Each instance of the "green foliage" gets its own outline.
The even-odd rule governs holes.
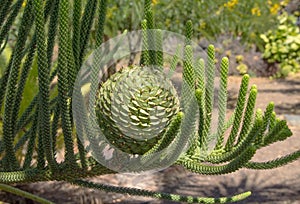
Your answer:
[[[105,27],[104,32],[106,36],[112,37],[125,30],[137,30],[140,26],[141,19],[143,19],[143,1],[139,0],[126,0],[118,1],[108,0],[107,2],[108,6],[107,7],[107,11]]]
[[[277,23],[276,15],[281,8],[280,1],[278,0],[262,1],[258,0],[250,1],[226,0],[221,0],[207,1],[203,0],[195,1],[187,1],[183,2],[180,0],[157,0],[154,6],[154,11],[160,11],[156,13],[156,19],[162,26],[162,28],[176,32],[184,33],[185,27],[181,22],[185,22],[189,20],[193,20],[196,37],[204,36],[205,37],[212,40],[217,38],[220,34],[229,34],[239,38],[244,42],[250,44],[255,44],[260,47],[262,45],[262,41],[257,39],[260,34],[265,32],[269,29],[273,28]]]
[[[71,4],[68,0],[28,0],[24,5],[22,0],[10,1],[6,0],[1,8],[0,25],[1,56],[6,55],[5,47],[2,43],[9,35],[9,31],[17,17],[22,15],[15,42],[0,81],[0,183],[8,184],[56,180],[62,180],[81,186],[114,192],[192,203],[222,203],[239,201],[249,196],[251,192],[247,192],[227,198],[211,198],[195,197],[143,190],[134,188],[126,188],[88,182],[80,179],[93,176],[116,173],[95,161],[85,150],[77,137],[72,115],[71,105],[75,79],[86,56],[89,42],[95,47],[101,44],[103,37],[105,20],[109,11],[108,2],[104,0],[88,0],[84,5],[79,1],[75,1]],[[184,47],[179,47],[171,61],[170,70],[174,71],[179,60],[178,53],[184,52],[183,69],[183,96],[191,97],[195,95],[199,108],[199,128],[192,134],[194,137],[190,149],[177,160],[176,164],[181,165],[194,172],[206,175],[218,175],[234,172],[241,168],[262,169],[269,169],[284,165],[295,160],[300,157],[300,151],[269,161],[261,163],[251,161],[257,150],[274,143],[284,140],[292,135],[285,121],[278,119],[274,111],[274,104],[270,103],[264,113],[260,110],[254,111],[257,89],[255,85],[248,91],[249,76],[245,74],[242,80],[235,111],[228,121],[226,118],[228,69],[229,61],[226,57],[222,59],[221,66],[219,94],[217,103],[218,107],[218,127],[216,133],[211,130],[212,124],[212,111],[215,100],[214,96],[215,62],[215,48],[211,44],[207,50],[207,64],[204,63],[205,59],[195,59],[191,43],[192,35],[194,28],[191,21],[187,21],[186,30],[186,41]],[[150,50],[151,46],[162,48],[162,35],[160,31],[149,33],[147,29],[156,28],[150,0],[145,0],[145,11],[141,25],[143,32],[142,40],[145,49],[137,72],[143,74],[142,65],[151,65],[156,63],[163,69],[164,56],[162,52]],[[163,135],[145,152],[146,160],[151,158],[151,153],[156,153],[170,144],[176,139],[181,131],[181,124],[190,122],[180,109],[170,121]],[[5,185],[0,185],[1,189],[46,203],[47,201]],[[60,139],[58,135],[61,126],[65,155],[62,163],[56,160]],[[226,9],[233,9],[238,1],[231,1],[226,3]],[[210,152],[208,144],[213,140],[218,141]],[[184,100],[181,108],[190,109],[188,101]],[[18,151],[24,152],[26,158],[19,158]],[[169,153],[173,156],[182,153],[175,150]],[[58,59],[53,58],[58,46]],[[230,133],[228,139],[225,140],[227,129]],[[141,107],[137,107],[137,112],[141,114]],[[104,90],[103,95],[108,94],[109,90]],[[96,30],[92,27],[97,22]],[[93,37],[96,41],[88,41]],[[117,78],[113,83],[119,83]],[[31,91],[30,86],[36,86]],[[185,12],[190,12],[187,7]]]
[[[0,120],[0,134],[2,137],[3,133],[3,123],[1,118]]]
[[[145,196],[160,199],[172,200],[173,201],[191,203],[220,203],[218,204],[225,203],[236,202],[244,199],[251,195],[251,193],[249,192],[244,193],[236,195],[232,197],[209,198],[205,197],[182,196],[181,195],[171,194],[159,192],[152,192],[147,190],[139,189],[134,189],[123,187],[109,186],[90,182],[81,180],[77,180],[72,183],[82,186],[97,189],[104,190],[110,192],[122,193],[127,194],[141,196]]]
[[[248,66],[244,63],[243,64],[244,58],[244,56],[242,55],[238,55],[235,57],[237,65],[236,69],[238,70],[241,75],[246,74],[248,70]]]
[[[257,0],[253,1],[223,0],[206,1],[204,0],[195,1],[167,0],[153,0],[152,2],[157,28],[168,30],[178,33],[185,34],[185,25],[181,22],[186,22],[191,19],[194,24],[195,37],[204,37],[211,40],[216,39],[220,35],[225,34],[229,34],[239,38],[244,42],[248,44],[255,44],[262,49],[263,41],[259,39],[259,35],[275,27],[279,21],[275,18],[279,12],[287,3],[287,1],[275,0],[263,1]],[[126,0],[117,2],[110,0],[108,2],[105,29],[105,33],[108,37],[112,37],[117,34],[126,30],[135,30],[139,28],[140,22],[143,18],[143,1],[135,0]]]
[[[5,191],[8,192],[13,193],[13,194],[21,196],[26,198],[37,202],[43,204],[53,204],[53,203],[47,200],[32,194],[27,192],[11,186],[4,184],[0,184],[0,189]]]
[[[3,74],[6,66],[7,66],[9,58],[11,54],[11,48],[8,46],[7,45],[0,56],[0,76],[1,78]]]
[[[263,57],[268,60],[269,63],[279,63],[280,67],[275,77],[284,77],[291,73],[295,73],[299,72],[300,68],[300,32],[299,28],[296,24],[296,16],[290,15],[286,12],[277,17],[280,23],[276,30],[270,30],[265,34],[259,35],[265,43],[265,47]]]

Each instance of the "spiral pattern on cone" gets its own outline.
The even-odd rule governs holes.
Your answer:
[[[108,141],[118,148],[125,152],[132,154],[143,154],[156,144],[165,132],[173,117],[179,110],[179,99],[175,89],[170,80],[164,74],[161,70],[154,67],[145,67],[134,66],[125,68],[111,76],[108,80],[101,84],[97,95],[96,104],[96,113],[100,127]]]

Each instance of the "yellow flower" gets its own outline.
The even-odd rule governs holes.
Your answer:
[[[22,4],[23,9],[26,5],[27,3],[25,0]]]
[[[115,10],[119,9],[115,6],[114,6],[110,8],[108,8],[106,16],[109,20],[113,15],[115,11]]]
[[[272,0],[268,0],[267,2],[270,7],[273,3]]]
[[[274,4],[270,9],[270,13],[274,15],[276,15],[280,9],[280,5],[278,4]]]
[[[260,7],[255,6],[257,7],[252,8],[251,11],[252,15],[261,16],[261,12],[259,8]]]
[[[225,7],[231,10],[232,9],[238,4],[238,0],[232,0],[228,1],[228,2],[224,4],[224,8]]]
[[[201,21],[199,27],[201,29],[205,29],[206,25],[206,22],[205,21]]]
[[[221,13],[223,9],[222,8],[221,6],[216,12],[216,14],[215,12],[216,16],[219,16]]]
[[[157,4],[159,0],[152,0],[152,4],[155,5]]]
[[[280,5],[284,7],[288,5],[290,1],[291,0],[284,0],[280,2]]]

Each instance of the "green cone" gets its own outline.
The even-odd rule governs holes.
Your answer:
[[[166,78],[163,72],[156,68],[134,66],[125,68],[113,75],[100,86],[97,96],[96,103],[96,113],[100,127],[108,141],[116,147],[127,153],[134,154],[143,154],[156,144],[165,132],[172,119],[179,111],[179,100],[175,89],[170,80]]]

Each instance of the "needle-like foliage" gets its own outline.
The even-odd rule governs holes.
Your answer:
[[[116,173],[96,162],[87,152],[78,137],[80,129],[75,129],[72,113],[72,95],[76,78],[90,47],[99,47],[103,41],[104,28],[107,4],[106,0],[88,0],[85,4],[79,0],[70,1],[66,0],[14,0],[2,0],[0,11],[0,55],[8,44],[9,32],[18,14],[22,16],[12,54],[0,80],[0,129],[0,170],[0,189],[20,195],[44,203],[51,203],[46,200],[12,187],[6,184],[25,183],[53,180],[64,180],[76,185],[113,192],[150,197],[188,203],[222,203],[239,201],[249,196],[251,192],[247,192],[227,198],[208,198],[187,196],[129,188],[93,183],[82,179],[92,176]],[[248,89],[249,75],[243,75],[234,114],[226,120],[228,70],[230,61],[226,58],[222,59],[220,65],[220,81],[217,105],[217,130],[212,130],[212,117],[215,100],[214,95],[216,72],[215,46],[210,45],[207,50],[207,59],[195,58],[192,44],[193,26],[190,20],[186,24],[186,39],[183,46],[179,45],[170,63],[169,75],[175,72],[181,50],[183,54],[183,78],[182,97],[188,99],[192,94],[198,105],[197,129],[193,134],[192,143],[187,151],[174,163],[180,165],[193,172],[206,175],[218,175],[230,173],[242,168],[259,169],[271,169],[290,163],[300,157],[300,150],[280,158],[265,162],[254,162],[250,160],[259,149],[290,137],[292,133],[285,121],[278,119],[274,111],[274,104],[270,102],[265,111],[254,109],[258,89],[255,85]],[[150,0],[145,0],[144,18],[141,22],[142,42],[143,49],[139,66],[157,65],[162,71],[164,68],[163,41],[162,31],[148,29],[155,29],[155,22]],[[184,112],[179,111],[175,115],[157,143],[145,153],[145,161],[152,159],[151,155],[168,147],[180,135],[182,123],[186,123]],[[22,100],[27,97],[24,92],[30,74],[36,65],[38,73],[38,92],[21,112]],[[63,162],[57,162],[57,154],[62,142],[65,153]],[[180,108],[189,109],[189,100],[183,100]],[[91,35],[92,25],[97,22],[95,35]],[[20,149],[24,153],[23,159],[19,159]],[[90,44],[92,36],[96,39],[95,44]],[[174,150],[173,156],[181,153]],[[57,61],[55,56],[58,47]],[[214,147],[210,146],[213,141]]]

